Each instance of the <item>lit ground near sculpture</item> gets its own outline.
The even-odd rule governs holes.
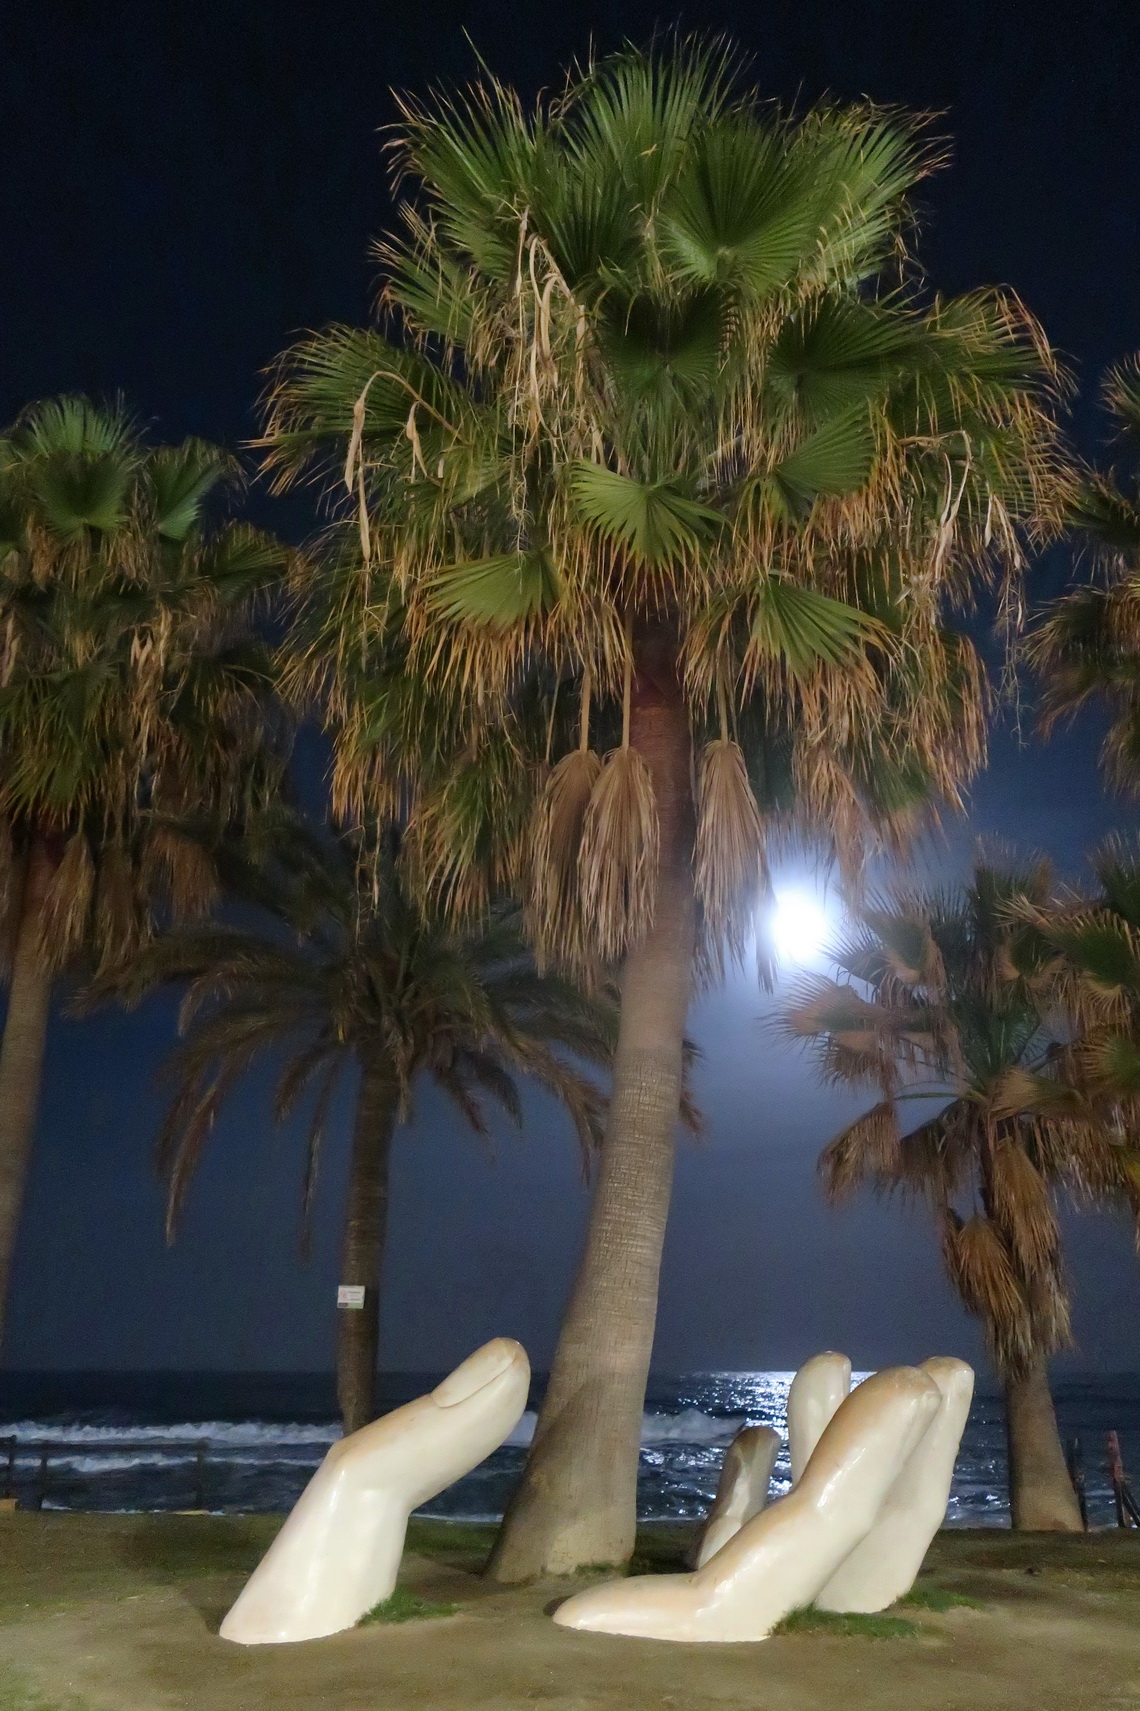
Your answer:
[[[1120,1711],[1135,1704],[1140,1671],[1140,1537],[1123,1533],[1015,1538],[1005,1531],[941,1533],[918,1587],[970,1598],[978,1605],[933,1609],[907,1602],[890,1612],[918,1628],[912,1636],[879,1640],[832,1624],[776,1636],[761,1646],[680,1646],[568,1631],[551,1623],[546,1609],[574,1588],[566,1581],[507,1591],[477,1577],[494,1529],[412,1521],[400,1583],[413,1597],[458,1606],[454,1617],[372,1624],[308,1646],[239,1648],[217,1638],[218,1623],[276,1531],[275,1518],[37,1515],[0,1516],[0,1707],[49,1711],[351,1711],[384,1706],[399,1711],[582,1711],[815,1711],[828,1704],[855,1711]],[[686,1529],[657,1526],[642,1532],[638,1568],[681,1569],[691,1541]]]

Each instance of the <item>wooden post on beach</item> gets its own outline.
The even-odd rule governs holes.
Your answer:
[[[1135,1500],[1125,1476],[1118,1434],[1111,1430],[1107,1435],[1109,1465],[1115,1500],[1118,1525],[1122,1527],[1140,1526],[1140,1509]]]

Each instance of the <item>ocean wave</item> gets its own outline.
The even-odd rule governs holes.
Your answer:
[[[205,1441],[210,1457],[237,1463],[271,1460],[286,1465],[306,1465],[317,1460],[340,1435],[335,1424],[193,1421],[162,1425],[113,1426],[28,1419],[0,1425],[0,1438],[16,1437],[20,1462],[32,1455],[32,1443],[51,1443],[53,1464],[91,1472],[193,1459],[197,1442]],[[652,1412],[643,1415],[641,1442],[647,1446],[670,1443],[714,1447],[727,1445],[747,1421],[747,1416],[718,1417],[691,1406],[676,1413]],[[537,1415],[528,1409],[504,1442],[504,1447],[525,1449],[533,1439]],[[116,1444],[130,1445],[130,1450],[116,1451]]]
[[[130,1424],[118,1426],[58,1422],[50,1420],[20,1420],[0,1425],[0,1439],[14,1436],[22,1441],[32,1440],[63,1444],[163,1443],[169,1441],[191,1442],[204,1439],[222,1449],[231,1445],[252,1447],[305,1444],[327,1448],[341,1433],[334,1423],[287,1423],[255,1421],[240,1422],[209,1420],[157,1425]]]
[[[691,1406],[673,1414],[665,1412],[648,1412],[642,1415],[641,1446],[671,1443],[713,1447],[726,1446],[750,1420],[745,1414],[729,1417],[709,1414]],[[509,1447],[527,1447],[532,1440],[537,1418],[535,1411],[527,1410],[504,1443]]]

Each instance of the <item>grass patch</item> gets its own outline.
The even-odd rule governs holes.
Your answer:
[[[915,1624],[903,1618],[877,1614],[831,1612],[808,1606],[791,1612],[772,1629],[774,1635],[799,1634],[821,1634],[882,1640],[912,1639],[918,1636],[919,1630]]]
[[[421,1599],[404,1588],[397,1587],[389,1598],[377,1604],[362,1617],[357,1625],[362,1626],[378,1623],[399,1623],[414,1620],[452,1616],[459,1607],[454,1603]]]
[[[973,1598],[934,1585],[915,1585],[911,1590],[897,1601],[899,1606],[923,1609],[938,1613],[957,1607],[979,1609],[983,1606]]]

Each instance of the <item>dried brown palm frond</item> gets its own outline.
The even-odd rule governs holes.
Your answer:
[[[777,1026],[791,1037],[802,1040],[814,1040],[832,1036],[853,1049],[870,1049],[886,1029],[886,1018],[880,1009],[866,1000],[851,986],[837,982],[827,976],[808,973],[796,982],[788,1004],[777,1018]]]
[[[659,852],[659,824],[653,780],[646,762],[637,750],[627,745],[609,753],[596,783],[583,818],[580,865],[583,921],[588,944],[603,961],[616,961],[645,935],[652,921]]]
[[[975,1110],[967,1101],[957,1100],[932,1119],[903,1135],[900,1141],[897,1187],[904,1198],[921,1199],[936,1209],[945,1206],[971,1181],[974,1165],[973,1139],[976,1123]]]
[[[165,904],[171,920],[178,923],[207,916],[220,899],[220,887],[214,861],[200,839],[176,824],[156,822],[146,829],[139,867],[139,877],[144,893],[157,905]]]
[[[579,748],[564,756],[552,769],[536,805],[531,832],[531,918],[539,952],[548,957],[556,948],[574,962],[586,955],[582,926],[581,852],[585,817],[602,769],[601,757],[588,748]]]
[[[813,1042],[818,1054],[818,1067],[823,1079],[842,1085],[872,1084],[880,1088],[890,1098],[905,1078],[899,1071],[926,1071],[937,1058],[936,1043],[923,1026],[923,1017],[910,1006],[868,1002],[851,984],[837,982],[825,975],[803,975],[794,985],[789,1000],[776,1019],[777,1030],[794,1039]]]
[[[829,1202],[838,1202],[850,1196],[860,1187],[868,1184],[880,1189],[888,1189],[896,1184],[900,1169],[900,1138],[897,1111],[893,1101],[883,1101],[835,1137],[821,1152],[817,1166]]]
[[[1047,1184],[1016,1137],[1006,1134],[997,1139],[991,1151],[989,1193],[992,1219],[1002,1232],[1007,1246],[1021,1274],[1028,1278],[1057,1266],[1060,1235]]]
[[[1131,1109],[1126,1116],[1120,1108],[1091,1106],[1084,1116],[1067,1117],[1064,1121],[1038,1125],[1034,1149],[1043,1172],[1052,1180],[1064,1184],[1073,1196],[1087,1204],[1103,1207],[1121,1203],[1132,1206],[1135,1191],[1140,1185],[1140,1152],[1130,1138],[1138,1132],[1137,1113]]]
[[[1034,1137],[1048,1129],[1048,1121],[1038,1123],[1037,1119],[1063,1119],[1080,1117],[1085,1111],[1084,1102],[1067,1074],[1064,1079],[1057,1075],[1040,1073],[1021,1064],[1007,1066],[993,1081],[986,1104],[989,1114],[996,1119],[1027,1117],[1034,1123]],[[1071,1069],[1071,1059],[1066,1053],[1066,1067]]]
[[[799,732],[793,750],[793,768],[795,780],[795,806],[792,817],[795,829],[806,839],[814,840],[822,827],[833,850],[845,892],[854,900],[863,895],[867,881],[867,866],[875,848],[875,840],[859,790],[841,752],[824,740],[807,742]]]
[[[102,847],[97,870],[94,904],[94,947],[98,955],[98,975],[103,976],[127,962],[143,940],[146,929],[145,904],[139,893],[130,852],[122,843],[113,840]]]
[[[724,945],[739,959],[759,901],[770,893],[763,823],[748,776],[746,762],[738,744],[724,737],[706,744],[700,759],[698,781],[698,811],[694,858],[695,890],[703,912],[704,927],[714,957],[719,946]]]
[[[991,1353],[1003,1374],[1012,1374],[1024,1369],[1034,1353],[1036,1340],[1033,1316],[1024,1287],[996,1225],[979,1213],[965,1222],[949,1208],[943,1214],[943,1253],[947,1271],[968,1309],[981,1320]]]
[[[97,872],[88,836],[84,830],[78,830],[68,841],[51,883],[45,903],[42,931],[44,947],[57,968],[62,968],[85,940],[90,928],[91,907],[95,892]]]

